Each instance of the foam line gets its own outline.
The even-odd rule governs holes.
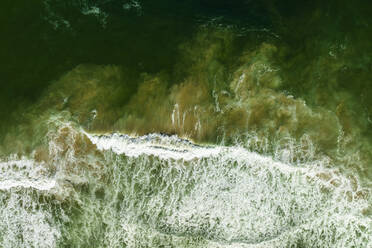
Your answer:
[[[12,160],[5,162],[0,162],[0,190],[8,190],[12,188],[22,187],[23,188],[33,188],[39,190],[47,191],[50,190],[56,186],[56,181],[54,178],[50,178],[46,176],[46,168],[32,160],[22,159],[18,160]]]

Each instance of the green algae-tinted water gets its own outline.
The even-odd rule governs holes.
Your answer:
[[[157,73],[166,71],[171,77],[170,84],[178,82],[185,76],[176,73],[173,65],[182,60],[179,47],[190,41],[201,26],[210,24],[211,28],[216,27],[233,29],[239,35],[239,41],[232,45],[225,61],[220,61],[226,66],[231,66],[236,54],[242,52],[246,46],[252,49],[261,42],[275,43],[280,50],[275,59],[284,78],[282,89],[307,100],[309,104],[317,105],[326,104],[326,100],[314,99],[312,92],[346,91],[354,96],[355,104],[362,106],[355,112],[369,119],[371,102],[368,96],[371,92],[369,77],[371,68],[370,53],[371,49],[370,42],[371,8],[366,1],[330,1],[326,3],[315,1],[300,3],[293,1],[235,1],[231,3],[224,1],[141,1],[62,1],[50,0],[30,3],[23,1],[5,1],[1,10],[1,25],[2,29],[1,50],[3,83],[1,85],[2,119],[9,119],[9,115],[15,110],[35,102],[52,82],[68,71],[81,64],[116,65],[125,67],[131,79],[125,87],[129,95],[134,93],[139,82],[138,78],[141,73]],[[128,101],[128,97],[123,97],[123,102]]]
[[[371,201],[372,159],[372,42],[372,5],[366,1],[216,1],[78,0],[6,1],[1,8],[0,70],[2,77],[0,87],[0,200],[0,246],[5,247],[369,247],[372,243]]]

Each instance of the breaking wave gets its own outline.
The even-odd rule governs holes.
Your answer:
[[[372,234],[371,219],[367,212],[369,192],[354,179],[345,176],[338,170],[327,165],[327,159],[299,164],[283,163],[268,156],[264,156],[240,146],[213,145],[209,146],[197,145],[187,140],[172,136],[157,134],[135,137],[119,134],[101,135],[89,134],[75,124],[53,116],[49,121],[50,129],[45,141],[49,147],[48,158],[45,162],[34,152],[27,158],[19,158],[15,155],[0,163],[1,171],[0,243],[2,247],[57,247],[61,246],[80,247],[86,245],[97,247],[286,247],[367,247],[372,245],[370,238]]]
[[[118,65],[79,65],[50,84],[34,105],[12,113],[21,120],[6,131],[0,149],[0,247],[214,247],[294,247],[372,247],[371,175],[372,143],[368,133],[370,125],[369,113],[359,101],[358,96],[337,85],[338,73],[351,64],[348,58],[349,49],[341,43],[326,49],[311,60],[299,65],[304,73],[289,73],[294,63],[305,59],[298,55],[289,62],[286,57],[294,52],[280,43],[279,36],[266,29],[240,30],[248,36],[244,38],[231,27],[211,23],[200,27],[191,39],[179,44],[172,67],[160,72],[133,71]],[[110,1],[73,1],[76,10],[87,18],[95,17],[104,26],[112,18],[104,11]],[[75,26],[57,11],[65,3],[57,0],[46,0],[44,4],[56,29],[62,26],[69,28]],[[142,6],[137,1],[114,2],[127,14],[142,15]],[[301,75],[301,85],[312,89],[305,93],[292,96],[286,89],[294,87],[297,81],[290,81]],[[259,39],[252,33],[266,34],[269,38]]]

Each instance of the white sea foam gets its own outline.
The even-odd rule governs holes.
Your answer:
[[[131,0],[128,2],[123,4],[123,6],[122,6],[124,10],[128,10],[135,9],[137,13],[137,15],[141,15],[142,13],[142,7],[140,2],[136,0]]]
[[[217,147],[203,147],[195,145],[185,140],[180,139],[176,136],[168,136],[157,134],[152,134],[136,138],[126,135],[121,135],[117,133],[109,136],[95,136],[87,134],[91,141],[101,150],[111,150],[118,154],[124,154],[131,157],[137,157],[141,155],[153,155],[165,159],[175,159],[191,160],[196,158],[211,157],[218,155],[225,148],[216,146]]]
[[[368,247],[372,242],[368,235],[372,235],[371,219],[361,213],[368,207],[368,201],[360,196],[361,189],[357,182],[350,180],[335,169],[324,168],[321,161],[296,166],[273,160],[271,157],[263,156],[240,147],[228,147],[222,146],[206,147],[198,146],[174,136],[167,136],[155,134],[134,138],[126,135],[112,134],[114,135],[97,136],[89,135],[90,140],[102,151],[112,150],[115,154],[123,154],[129,158],[128,164],[136,164],[135,171],[130,171],[126,166],[118,168],[115,173],[122,181],[122,190],[131,202],[126,205],[124,216],[129,212],[131,216],[150,216],[147,221],[154,230],[164,225],[175,243],[175,237],[202,236],[208,240],[207,247],[288,247],[297,243],[312,244],[317,247],[349,247],[353,244]],[[162,188],[157,188],[157,193],[149,195],[157,185],[151,184],[152,180],[163,181]],[[151,173],[157,168],[161,168],[160,178]],[[140,185],[138,193],[132,190]],[[139,236],[142,230],[137,230],[135,236]],[[121,226],[128,226],[128,222],[123,222]],[[152,155],[157,159],[149,160]],[[142,232],[142,237],[149,235]]]
[[[2,203],[0,207],[0,246],[5,248],[26,247],[52,248],[57,246],[57,242],[61,235],[58,225],[54,221],[51,212],[50,206],[40,206],[32,197],[28,192],[18,192],[14,191],[10,194],[0,194],[0,199]]]
[[[56,247],[57,241],[61,235],[58,225],[55,223],[49,206],[37,203],[37,197],[34,197],[32,192],[47,193],[53,191],[57,185],[54,175],[50,173],[44,163],[39,163],[31,159],[23,158],[18,159],[14,156],[7,161],[0,162],[0,234],[0,246],[5,248],[22,247],[34,247],[47,248]]]
[[[39,190],[50,190],[56,186],[56,181],[52,175],[48,172],[44,164],[38,163],[33,160],[29,159],[22,159],[18,160],[12,160],[5,162],[0,162],[0,190],[8,190],[12,188],[22,187],[23,188],[33,188]]]
[[[336,169],[324,166],[321,161],[298,165],[276,161],[272,157],[259,154],[238,146],[200,146],[179,137],[157,134],[135,137],[120,134],[100,135],[89,134],[69,123],[61,122],[58,118],[49,120],[57,126],[51,126],[48,135],[49,152],[52,158],[50,163],[57,163],[58,172],[50,172],[45,164],[24,158],[12,158],[0,163],[0,197],[3,204],[0,208],[0,216],[3,220],[0,229],[4,236],[0,244],[6,247],[28,246],[45,247],[56,247],[59,239],[72,239],[82,245],[86,243],[104,221],[106,228],[98,247],[121,247],[123,242],[129,247],[156,247],[160,245],[178,247],[214,247],[227,248],[296,247],[300,244],[317,247],[370,247],[371,243],[372,227],[370,217],[363,214],[369,203],[359,183],[344,176]],[[78,230],[67,229],[56,218],[69,220],[69,216],[54,216],[50,205],[39,202],[30,192],[60,193],[77,182],[87,184],[94,191],[80,199],[76,196],[80,206]],[[79,135],[86,135],[103,155],[93,159],[92,154],[74,153],[75,141]],[[80,167],[79,161],[92,164],[91,169],[99,158],[105,167],[105,176],[107,181],[104,185],[98,177],[92,177]],[[63,182],[64,178],[77,178],[69,181],[70,186],[55,182]],[[104,188],[101,196],[96,196],[96,188]],[[80,170],[74,170],[72,166],[78,166]],[[62,233],[70,236],[63,238]]]

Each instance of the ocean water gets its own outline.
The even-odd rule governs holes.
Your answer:
[[[2,38],[0,42],[1,79],[0,88],[0,247],[221,247],[294,247],[372,247],[372,83],[371,79],[372,65],[372,5],[366,1],[265,1],[83,0],[9,1],[5,0],[0,11]]]

